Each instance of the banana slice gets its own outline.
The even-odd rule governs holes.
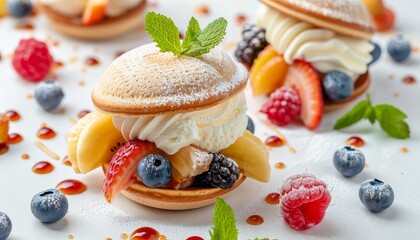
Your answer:
[[[225,149],[221,151],[222,154],[233,159],[238,165],[243,174],[246,176],[262,182],[268,182],[270,178],[271,173],[269,161],[269,155],[268,151],[266,147],[261,140],[250,132],[249,131],[245,131],[244,135],[238,139],[234,144]]]

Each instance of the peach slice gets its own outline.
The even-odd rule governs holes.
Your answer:
[[[9,125],[9,121],[6,115],[2,115],[0,112],[0,144],[2,143],[6,143],[6,142],[8,138]]]
[[[277,55],[272,58],[260,69],[255,78],[251,80],[255,96],[266,94],[267,95],[273,92],[284,84],[284,81],[287,74],[288,66],[284,59],[282,55]]]
[[[110,0],[88,0],[87,4],[82,17],[83,23],[83,24],[88,25],[92,25],[97,23],[101,21],[105,18],[105,14],[109,1]]]
[[[250,71],[250,75],[251,81],[256,78],[257,75],[263,66],[270,60],[277,55],[276,51],[274,49],[271,45],[268,45],[264,50],[260,52],[258,56],[255,60]]]
[[[366,7],[372,16],[374,17],[382,15],[384,9],[384,5],[382,0],[362,0],[362,2]]]
[[[381,32],[385,32],[390,30],[393,28],[395,21],[395,15],[393,11],[387,7],[384,7],[383,13],[381,15],[373,17],[373,22],[377,31]]]

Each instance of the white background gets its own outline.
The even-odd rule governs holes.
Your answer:
[[[59,161],[52,160],[35,146],[36,132],[41,124],[45,122],[58,132],[57,138],[43,142],[61,157],[66,155],[65,137],[71,125],[69,118],[75,118],[81,109],[93,109],[90,99],[90,92],[118,51],[130,49],[150,41],[143,32],[138,31],[118,39],[106,42],[82,42],[65,37],[50,28],[45,18],[30,19],[36,26],[35,31],[17,31],[13,28],[18,22],[11,18],[0,19],[0,49],[3,59],[0,63],[0,111],[14,109],[21,113],[22,119],[11,124],[11,132],[18,132],[24,136],[24,141],[17,145],[13,145],[8,153],[0,156],[0,211],[6,212],[14,222],[10,240],[37,239],[65,239],[71,234],[77,239],[119,239],[122,233],[129,233],[142,226],[152,226],[170,239],[180,240],[196,234],[209,240],[208,231],[211,227],[213,206],[191,211],[173,212],[153,209],[141,206],[119,196],[112,205],[107,204],[101,193],[103,175],[99,170],[85,175],[77,175]],[[420,235],[420,196],[418,176],[420,149],[419,133],[420,129],[419,84],[407,85],[401,82],[402,76],[411,75],[420,78],[420,62],[418,52],[407,62],[401,65],[392,63],[386,53],[371,69],[373,83],[369,90],[374,103],[389,103],[397,106],[408,114],[412,133],[411,140],[397,140],[389,138],[377,127],[371,127],[365,122],[341,132],[331,131],[334,121],[350,107],[325,116],[321,127],[314,133],[296,125],[280,129],[297,150],[297,154],[292,154],[285,148],[274,149],[270,154],[272,167],[279,160],[287,165],[285,170],[272,169],[272,180],[267,184],[262,184],[249,179],[225,199],[234,209],[241,239],[263,238],[292,239],[418,239]],[[18,44],[19,39],[34,36],[41,40],[60,43],[56,46],[50,45],[50,50],[55,59],[65,63],[65,67],[57,71],[58,80],[63,86],[66,95],[62,105],[66,113],[46,113],[34,101],[27,98],[28,94],[33,94],[34,84],[20,79],[12,69],[9,55]],[[310,172],[327,182],[333,198],[324,221],[313,229],[301,232],[294,231],[286,225],[280,215],[279,207],[266,204],[263,200],[268,193],[276,191],[287,177],[300,172]],[[235,23],[235,17],[240,13],[251,17],[259,3],[251,0],[207,1],[188,0],[168,1],[161,0],[154,10],[172,17],[183,31],[196,7],[205,2],[209,3],[210,16],[197,16],[202,26],[219,16],[224,16],[230,23],[223,47],[232,52],[232,44],[239,39],[240,28]],[[82,194],[68,197],[70,205],[69,211],[65,218],[54,224],[42,224],[33,217],[29,207],[32,196],[38,192],[55,186],[59,181],[69,178],[79,179],[88,185],[88,190]],[[346,139],[353,135],[360,135],[367,143],[362,149],[367,158],[368,168],[356,177],[348,179],[341,176],[333,167],[332,158],[334,150],[343,145]],[[391,208],[379,214],[370,213],[358,200],[358,190],[360,183],[369,178],[378,178],[390,184],[395,191],[395,202]],[[389,3],[396,11],[398,21],[395,30],[408,36],[416,46],[420,48],[419,15],[420,4],[416,1],[403,0]],[[248,90],[248,100],[251,115],[257,126],[257,135],[264,139],[273,133],[260,122],[260,115],[255,115],[262,101],[251,98]],[[55,165],[55,171],[46,175],[38,175],[31,172],[32,165],[41,160],[47,160]],[[265,223],[258,226],[251,226],[245,223],[247,216],[260,213],[265,219]],[[95,55],[101,62],[100,66],[84,68],[84,58]],[[383,48],[390,35],[374,36]],[[26,152],[32,157],[25,162],[20,156]],[[409,153],[401,153],[401,147],[408,147]],[[75,57],[80,60],[70,64]],[[80,81],[84,82],[85,86],[80,86]]]

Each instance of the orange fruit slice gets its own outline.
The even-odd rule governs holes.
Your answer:
[[[105,17],[106,10],[109,2],[109,0],[88,0],[87,4],[82,17],[83,23],[83,24],[88,25],[92,25],[97,23],[103,20]]]
[[[387,7],[384,7],[383,13],[379,16],[377,16],[373,18],[373,22],[377,31],[382,32],[388,31],[392,29],[394,25],[395,21],[395,15],[393,11]]]
[[[253,79],[251,77],[251,81],[254,91],[254,95],[257,96],[265,94],[267,95],[273,92],[284,84],[284,81],[286,77],[287,73],[288,66],[284,59],[282,55],[277,55],[272,58],[263,66],[261,68]]]

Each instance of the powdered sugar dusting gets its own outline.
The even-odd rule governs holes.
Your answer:
[[[302,8],[313,13],[321,14],[321,15],[353,24],[356,24],[368,28],[372,28],[371,18],[369,13],[360,0],[281,0],[297,7]]]
[[[218,48],[209,53],[196,58],[184,56],[178,58],[171,53],[161,53],[153,42],[128,52],[116,60],[106,71],[103,78],[94,91],[93,96],[95,103],[104,102],[116,108],[133,110],[141,113],[147,109],[163,108],[170,111],[176,111],[183,106],[192,106],[198,108],[217,102],[231,95],[232,91],[237,90],[245,85],[248,73],[244,67],[236,63],[225,53]]]

